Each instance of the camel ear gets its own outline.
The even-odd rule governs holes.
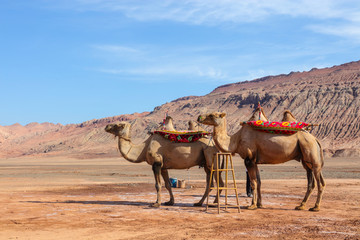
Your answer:
[[[226,113],[221,113],[220,116],[222,118],[224,118],[226,115]]]

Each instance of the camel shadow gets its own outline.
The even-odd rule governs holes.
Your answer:
[[[114,206],[116,205],[137,206],[142,206],[148,208],[154,208],[150,206],[152,204],[149,202],[129,201],[102,201],[74,200],[67,200],[65,201],[22,201],[20,202],[33,203],[38,203],[40,204],[45,203],[49,204],[50,203],[57,204],[55,203],[62,204],[76,204],[95,205],[110,205]],[[191,203],[175,203],[175,204],[171,206],[165,205],[163,202],[161,207],[165,208],[178,207],[198,207]]]
[[[72,204],[77,204],[96,205],[118,205],[137,206],[149,206],[149,203],[147,202],[129,201],[88,201],[86,200],[82,201],[69,200],[65,201],[57,201],[53,202],[45,201],[23,201],[21,202],[34,203],[53,203]]]
[[[194,194],[185,194],[181,196],[188,197],[199,198],[199,199],[203,196],[199,194],[200,195]],[[251,197],[246,197],[248,196],[242,194],[238,194],[238,197],[241,198],[249,198]],[[229,193],[228,198],[235,198],[235,195],[234,194],[230,194]],[[212,198],[217,196],[215,195],[217,194],[211,194],[208,196]],[[221,199],[222,198],[226,196],[223,194],[220,195]]]
[[[55,203],[66,204],[74,204],[97,205],[105,205],[114,206],[118,205],[135,206],[142,206],[146,208],[152,209],[156,209],[157,208],[150,207],[150,203],[148,202],[130,201],[89,201],[85,200],[81,201],[81,200],[77,201],[73,200],[68,200],[66,201],[20,201],[20,202],[40,204],[44,203],[48,204],[50,203],[57,204]],[[205,208],[206,204],[205,203],[201,206],[194,206],[193,203],[176,203],[172,206],[167,206],[163,204],[162,205],[161,209],[163,210],[172,211],[177,211],[177,208],[183,208],[184,211],[192,211],[189,209],[198,209]],[[292,209],[288,209],[273,207],[265,207],[256,210],[254,211],[261,211],[261,209],[267,210],[282,211],[297,211],[299,210]],[[208,205],[211,210],[212,209],[217,208],[217,204],[212,203]],[[247,209],[247,206],[240,206],[240,209],[244,210],[253,211],[255,210],[252,210]],[[236,206],[227,206],[230,208],[234,208]],[[205,210],[202,211],[206,212]],[[212,212],[207,212],[210,213]]]

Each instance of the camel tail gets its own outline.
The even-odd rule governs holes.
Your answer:
[[[324,179],[322,173],[320,173],[320,181],[322,186],[325,187],[326,184]]]
[[[315,138],[320,150],[321,166],[322,168],[324,165],[324,158],[322,146],[320,142],[317,138]],[[320,181],[322,186],[325,187],[326,184],[324,179],[323,176],[322,172],[320,172]]]

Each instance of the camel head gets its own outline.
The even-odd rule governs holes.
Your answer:
[[[212,112],[214,113],[204,114],[199,116],[197,121],[202,124],[206,125],[217,126],[221,125],[225,120],[226,113],[216,112]]]
[[[120,122],[118,123],[109,124],[105,127],[105,131],[119,137],[130,138],[130,132],[131,124],[126,122]]]

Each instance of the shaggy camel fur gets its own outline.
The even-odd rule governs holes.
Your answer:
[[[132,143],[130,136],[130,131],[131,127],[130,123],[125,122],[121,122],[117,124],[109,124],[105,127],[105,131],[118,137],[118,145],[121,155],[130,162],[137,163],[146,161],[152,167],[156,183],[155,185],[157,192],[157,199],[155,203],[151,204],[152,207],[160,207],[161,203],[161,186],[160,173],[162,176],[167,190],[168,190],[170,197],[170,201],[166,202],[165,205],[174,205],[174,197],[172,192],[168,173],[168,169],[187,169],[196,166],[203,166],[206,173],[206,189],[204,194],[200,201],[194,204],[196,206],[201,206],[203,203],[209,191],[208,187],[210,179],[210,169],[213,155],[218,151],[214,145],[208,139],[204,138],[192,143],[175,143],[168,140],[157,134],[152,135],[142,143],[137,145]],[[222,180],[220,180],[220,185],[223,185]]]
[[[284,135],[267,133],[255,130],[248,125],[244,125],[238,132],[231,136],[227,134],[225,113],[215,112],[199,116],[198,121],[203,124],[214,126],[214,140],[217,147],[224,152],[238,153],[244,160],[250,176],[252,189],[257,189],[256,173],[258,172],[257,164],[274,164],[283,163],[293,159],[301,162],[307,173],[307,177],[308,181],[306,194],[300,205],[295,208],[298,210],[304,209],[310,195],[315,187],[314,177],[318,187],[317,199],[314,207],[308,210],[319,211],[322,196],[325,185],[321,170],[324,164],[322,147],[319,141],[307,131],[300,131],[291,135]],[[255,209],[258,207],[262,207],[261,198],[258,198],[258,194],[254,191],[252,203],[248,208]]]

